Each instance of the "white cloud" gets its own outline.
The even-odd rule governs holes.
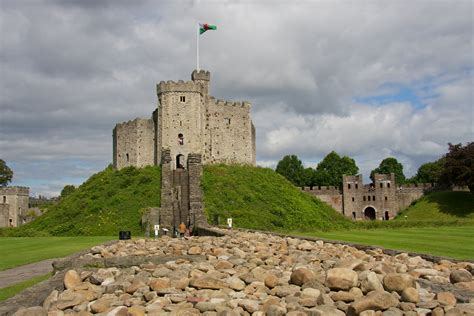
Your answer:
[[[35,161],[46,161],[42,168],[51,170],[60,168],[65,181],[85,164],[91,172],[111,162],[111,132],[115,123],[137,117],[149,117],[156,103],[155,84],[161,80],[187,79],[195,65],[195,20],[216,23],[219,30],[201,36],[201,66],[212,72],[212,93],[221,98],[249,100],[253,102],[254,123],[257,129],[257,152],[259,165],[273,166],[285,154],[296,153],[309,165],[313,165],[331,150],[353,156],[364,172],[369,171],[388,155],[393,155],[405,163],[408,172],[413,173],[420,163],[434,159],[447,151],[446,142],[465,142],[473,139],[473,34],[472,1],[358,1],[234,2],[194,1],[159,2],[151,1],[4,1],[0,8],[0,155],[16,166],[19,184],[32,182],[40,194],[39,181],[46,186],[57,180],[57,173],[33,181]],[[354,102],[357,98],[388,93],[388,83],[410,87],[426,105],[421,109],[406,100],[389,102],[380,107]],[[79,163],[66,165],[57,162],[71,159]]]

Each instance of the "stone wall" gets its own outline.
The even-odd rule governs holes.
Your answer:
[[[152,164],[157,165],[164,149],[169,150],[171,167],[176,169],[180,163],[183,167],[190,153],[201,154],[203,164],[216,163],[256,164],[255,131],[250,115],[250,102],[233,102],[217,100],[209,95],[210,81],[210,73],[205,71],[194,71],[191,76],[192,81],[162,81],[157,86],[158,105],[152,116],[152,120],[138,119],[116,125],[113,134],[113,163],[115,168],[120,169],[127,166],[141,167]]]
[[[316,187],[304,187],[303,190],[305,192],[316,197],[322,201],[328,204],[335,209],[338,213],[343,213],[343,196],[339,188],[331,186],[322,186]]]
[[[142,167],[155,164],[155,126],[153,119],[142,119],[138,118],[134,120],[117,124],[113,131],[113,164],[116,169],[121,169],[129,166]]]
[[[9,213],[10,209],[10,205],[8,204],[3,203],[1,204],[0,205],[0,227],[9,227],[9,221],[10,215]]]
[[[248,164],[254,164],[255,158],[252,128],[252,123],[250,119],[250,103],[246,102],[231,102],[220,100],[216,100],[210,96],[207,100],[205,131],[205,138],[203,158],[203,163],[216,163],[233,164],[237,163]]]
[[[14,187],[0,187],[0,205],[8,205],[8,217],[6,221],[6,225],[2,226],[0,224],[0,227],[6,227],[10,226],[10,218],[12,227],[17,227],[23,224],[22,218],[25,216],[29,206],[29,188],[25,187]],[[2,206],[4,217],[6,214],[6,206]]]

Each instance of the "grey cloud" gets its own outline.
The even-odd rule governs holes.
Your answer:
[[[17,181],[28,181],[27,172],[34,178],[35,168],[30,167],[37,161],[42,161],[42,168],[49,171],[56,164],[68,175],[78,170],[81,164],[92,166],[86,173],[108,164],[111,159],[111,132],[115,123],[137,117],[148,117],[156,105],[155,84],[161,80],[187,79],[195,65],[195,20],[216,23],[219,30],[201,36],[201,67],[212,71],[212,93],[221,98],[252,101],[254,119],[257,130],[257,151],[259,164],[272,166],[283,154],[296,153],[312,166],[331,149],[356,157],[363,170],[372,169],[387,154],[397,154],[414,172],[419,164],[445,151],[445,143],[472,140],[473,133],[472,60],[473,22],[471,1],[413,1],[381,2],[367,1],[225,2],[203,1],[5,1],[1,1],[0,98],[0,154],[12,161],[20,161],[17,172],[24,175]],[[426,109],[414,110],[411,104],[396,102],[377,107],[353,103],[356,97],[380,93],[385,83],[390,82],[413,86],[432,79],[435,93],[428,99]],[[44,176],[44,189],[35,184],[37,192],[55,192],[63,182],[48,186],[56,178]],[[57,164],[68,159],[76,160],[79,164]]]

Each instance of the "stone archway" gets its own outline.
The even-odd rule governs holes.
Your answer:
[[[364,216],[366,220],[375,220],[376,218],[376,211],[373,207],[369,206],[370,207],[365,208],[364,212]]]
[[[385,211],[385,217],[384,215],[385,219],[385,220],[389,220],[390,219],[389,214],[389,212],[387,211]]]

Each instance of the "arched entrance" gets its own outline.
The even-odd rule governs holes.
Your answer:
[[[364,211],[364,215],[366,220],[375,220],[376,218],[376,212],[374,208],[369,206]]]
[[[385,211],[385,220],[389,220],[390,219],[389,216],[389,212],[387,211]]]
[[[176,169],[184,169],[184,155],[182,154],[178,154],[176,157]]]

